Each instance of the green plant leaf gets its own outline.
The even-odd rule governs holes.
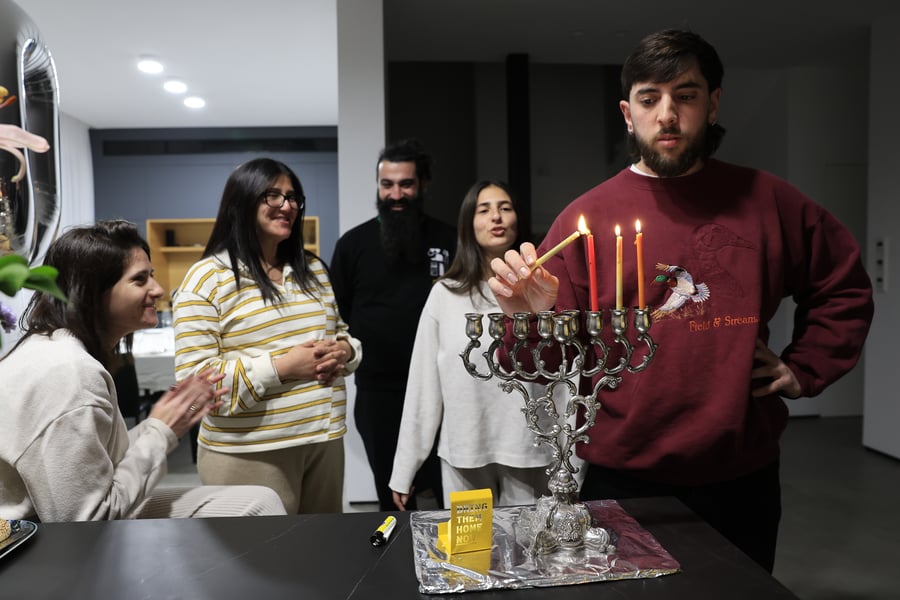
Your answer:
[[[25,288],[43,292],[64,301],[68,300],[57,285],[58,270],[54,267],[46,265],[42,265],[29,269],[27,261],[21,256],[14,254],[10,254],[0,257],[0,292],[12,298],[20,289]]]
[[[34,275],[46,276],[51,278],[55,280],[58,275],[58,270],[54,267],[47,265],[42,265],[31,268],[31,273]]]
[[[14,296],[23,286],[27,280],[30,274],[30,270],[27,265],[16,261],[5,261],[3,265],[0,265],[0,291],[8,296]]]
[[[14,253],[10,253],[2,256],[0,256],[0,273],[4,267],[11,264],[19,264],[23,265],[27,267],[27,262],[24,257]]]
[[[59,288],[56,282],[58,275],[58,270],[54,267],[43,265],[31,269],[29,276],[24,285],[26,288],[44,292],[49,294],[65,302],[67,298]]]

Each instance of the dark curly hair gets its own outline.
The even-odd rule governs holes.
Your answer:
[[[643,38],[626,60],[621,71],[621,87],[622,99],[628,101],[633,84],[640,82],[658,82],[663,83],[673,80],[696,63],[707,82],[709,92],[721,88],[724,75],[724,67],[714,47],[697,34],[689,31],[666,29]],[[719,146],[726,131],[721,125],[715,123],[707,127],[703,158],[711,157]],[[633,135],[626,134],[626,141],[628,157],[635,162],[641,158]]]
[[[416,167],[416,175],[420,183],[423,187],[427,187],[431,180],[431,175],[432,157],[427,153],[423,144],[416,139],[411,138],[397,142],[382,149],[378,157],[376,164],[376,179],[378,176],[378,167],[382,161],[386,161],[394,163],[403,162],[414,162]]]

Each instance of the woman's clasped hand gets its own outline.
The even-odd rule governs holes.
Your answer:
[[[335,379],[342,374],[353,353],[352,347],[346,340],[311,340],[292,347],[288,352],[274,360],[274,364],[279,377],[282,382],[297,380],[315,380],[325,385],[331,385]]]

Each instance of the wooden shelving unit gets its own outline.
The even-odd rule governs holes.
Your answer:
[[[148,219],[146,225],[147,236],[155,278],[169,295],[180,284],[190,266],[199,260],[204,250],[215,219],[206,218],[204,219]],[[162,311],[168,308],[164,302],[160,302]]]
[[[180,285],[187,271],[202,255],[214,223],[213,218],[199,218],[195,219],[148,219],[146,223],[147,239],[150,249],[156,279],[169,294]],[[304,231],[305,249],[319,255],[319,221],[317,216],[305,216],[304,221]],[[168,308],[161,305],[161,310]]]

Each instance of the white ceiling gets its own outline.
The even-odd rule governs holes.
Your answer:
[[[133,0],[14,0],[36,23],[55,61],[59,80],[61,110],[96,128],[336,125],[337,121],[337,91],[336,0],[156,0],[141,2]],[[165,74],[179,77],[189,85],[188,94],[200,95],[208,102],[202,112],[185,108],[180,98],[161,89]],[[167,67],[164,75],[148,76],[135,69],[138,55],[156,55]]]
[[[336,125],[337,121],[337,0],[152,0],[14,0],[34,19],[55,59],[60,80],[60,109],[95,128]],[[727,67],[764,67],[849,61],[865,65],[869,24],[900,9],[896,0],[856,0],[851,3],[828,0],[757,0],[737,3],[718,0],[614,2],[607,0],[384,0],[385,59],[496,62],[511,53],[527,53],[533,62],[618,64],[643,34],[666,27],[687,27],[699,32],[717,47]],[[161,88],[162,76],[146,76],[135,69],[136,58],[144,53],[158,56],[171,74],[183,79],[194,93],[207,99],[206,109],[192,111]]]

